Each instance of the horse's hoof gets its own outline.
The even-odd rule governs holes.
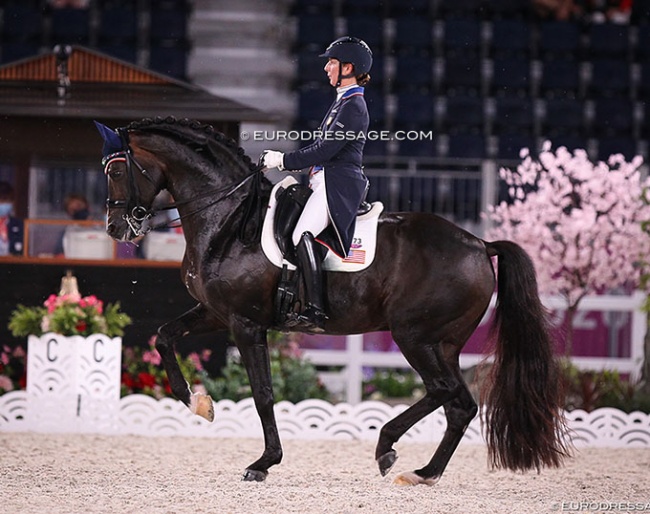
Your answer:
[[[384,476],[391,470],[395,463],[397,459],[397,455],[395,450],[391,450],[377,459],[377,464],[378,464],[381,475]]]
[[[422,484],[424,485],[433,486],[439,481],[440,477],[424,478],[418,475],[414,472],[404,472],[399,475],[394,479],[393,484],[401,486],[413,486]]]
[[[246,469],[242,477],[242,481],[257,482],[264,482],[269,472],[247,469]]]
[[[212,398],[208,395],[197,393],[191,394],[190,405],[190,409],[193,413],[202,417],[211,422],[214,420],[214,408]]]

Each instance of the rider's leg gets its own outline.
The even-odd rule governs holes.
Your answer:
[[[299,320],[306,324],[312,325],[315,330],[322,329],[322,325],[326,318],[324,306],[323,281],[321,264],[322,260],[322,254],[314,238],[328,226],[330,222],[327,203],[326,192],[323,173],[312,176],[310,184],[313,191],[307,202],[294,231],[292,237],[303,278],[307,303],[306,309],[299,315]]]
[[[314,329],[322,329],[322,325],[326,321],[327,317],[325,313],[323,285],[321,263],[322,259],[313,236],[311,232],[305,232],[300,240],[296,249],[299,264],[302,272],[305,289],[305,294],[307,302],[306,309],[297,317],[300,321],[313,326]]]

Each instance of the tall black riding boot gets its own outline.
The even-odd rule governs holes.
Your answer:
[[[325,313],[324,305],[323,286],[323,280],[321,262],[322,260],[318,251],[314,237],[310,232],[304,232],[296,248],[297,257],[303,277],[305,292],[307,303],[306,309],[299,315],[298,320],[304,325],[309,325],[312,330],[316,332],[323,332],[323,323],[328,319]]]

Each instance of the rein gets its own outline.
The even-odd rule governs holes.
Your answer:
[[[128,141],[128,133],[123,129],[118,129],[124,150],[106,156],[102,161],[105,175],[110,163],[117,160],[125,162],[129,184],[129,198],[125,200],[115,200],[107,197],[106,204],[109,208],[121,208],[127,211],[122,217],[126,222],[136,237],[144,235],[153,230],[170,227],[175,223],[195,215],[207,209],[232,195],[253,177],[258,177],[253,184],[253,189],[247,203],[245,215],[240,227],[239,238],[243,240],[245,228],[251,219],[256,206],[258,212],[261,205],[260,191],[262,165],[258,165],[255,169],[238,182],[227,186],[206,191],[189,199],[176,201],[158,209],[145,208],[140,202],[140,193],[133,169],[134,165],[144,177],[155,186],[155,182],[149,173],[134,157]],[[164,222],[142,228],[143,223],[147,220],[153,218],[158,212],[173,209],[213,195],[221,195],[205,205],[198,208],[183,216]],[[135,206],[129,210],[131,199],[135,199]],[[256,233],[261,232],[261,222],[258,222]]]

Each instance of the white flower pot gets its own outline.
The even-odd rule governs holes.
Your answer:
[[[96,334],[86,337],[48,333],[38,337],[29,335],[28,342],[27,373],[28,418],[29,424],[35,431],[60,432],[94,432],[111,433],[117,431],[119,410],[122,338],[111,338],[102,334]]]

